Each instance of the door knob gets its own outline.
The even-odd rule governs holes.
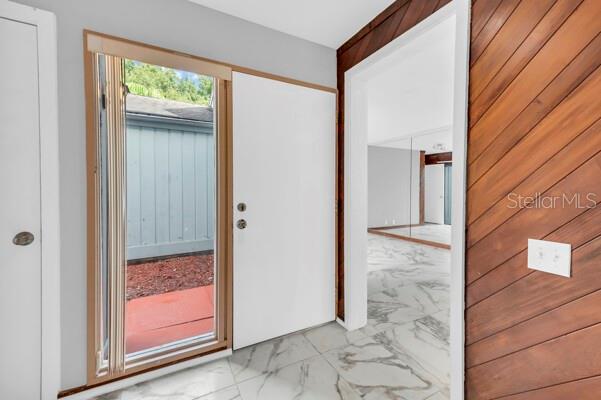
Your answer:
[[[28,232],[21,232],[17,234],[16,234],[13,239],[13,244],[20,246],[26,246],[30,244],[34,241],[34,236],[32,233]]]
[[[240,229],[245,229],[247,226],[247,222],[245,221],[247,220],[241,219],[237,221],[236,226]]]

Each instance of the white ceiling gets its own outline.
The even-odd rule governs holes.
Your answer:
[[[413,137],[414,147],[429,152],[440,152],[444,150],[433,151],[440,144],[444,145],[450,152],[452,139],[454,66],[454,42],[455,16],[439,24],[362,72],[362,79],[366,81],[367,106],[368,143],[372,145],[406,148],[403,139]]]
[[[298,37],[332,48],[336,49],[363,27],[395,0],[305,0],[301,1],[269,0],[189,0],[195,3],[283,32]]]

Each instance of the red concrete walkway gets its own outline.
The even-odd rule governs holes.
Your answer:
[[[213,285],[206,286],[138,298],[128,301],[126,305],[126,350],[128,354],[188,338],[208,333],[214,331],[214,306]]]

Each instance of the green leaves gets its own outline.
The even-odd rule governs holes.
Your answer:
[[[125,60],[125,77],[126,83],[131,93],[148,97],[167,99],[202,105],[209,105],[211,101],[213,86],[213,79],[209,77],[148,64],[130,60]]]

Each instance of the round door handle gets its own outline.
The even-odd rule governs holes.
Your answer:
[[[34,240],[34,235],[30,232],[21,232],[17,234],[16,234],[13,239],[13,244],[20,246],[26,246],[31,244]]]
[[[239,229],[245,229],[247,227],[247,223],[246,220],[242,219],[241,219],[237,221],[236,225],[238,228]]]

